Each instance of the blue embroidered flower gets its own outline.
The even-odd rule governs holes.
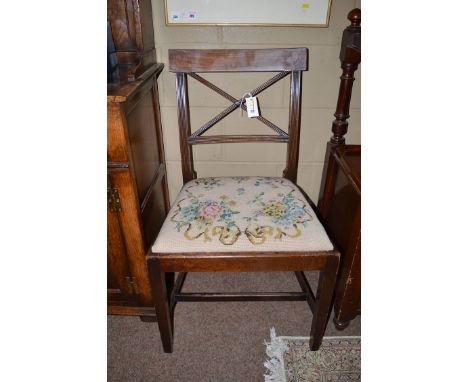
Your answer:
[[[201,200],[196,197],[191,197],[189,205],[180,208],[179,214],[180,220],[174,220],[176,223],[176,229],[180,232],[181,228],[189,224],[194,223],[201,227],[211,224],[216,221],[231,226],[235,224],[232,220],[232,215],[240,213],[237,211],[232,210],[232,208],[237,202],[230,200],[225,196],[222,196],[220,202],[211,200]]]
[[[211,241],[214,236],[219,236],[219,241],[225,245],[233,245],[241,234],[240,230],[233,219],[233,215],[240,213],[232,209],[237,203],[225,195],[220,196],[218,200],[203,199],[203,195],[196,196],[187,189],[188,198],[180,200],[177,204],[178,209],[171,219],[173,221],[178,232],[185,228],[183,235],[187,240],[195,240],[201,237],[207,242]]]
[[[243,176],[235,176],[231,178],[237,182],[237,183],[241,183],[250,179],[249,177]]]
[[[262,216],[271,218],[271,221],[278,226],[287,229],[296,224],[302,224],[306,227],[311,215],[307,208],[307,205],[294,198],[292,193],[285,195],[281,193],[278,194],[279,198],[273,198],[266,201],[263,199],[264,193],[263,192],[256,195],[253,200],[248,203],[255,203],[260,208],[254,212],[252,218],[243,218],[249,222],[252,220],[258,221],[258,218]]]
[[[210,190],[216,187],[222,186],[221,180],[216,178],[204,178],[195,180],[196,185],[203,185],[203,186],[206,190]]]
[[[276,179],[277,178],[269,177],[258,177],[254,184],[256,186],[265,185],[269,185],[273,184]]]
[[[285,228],[290,228],[294,224],[302,223],[306,227],[308,219],[307,216],[306,206],[299,204],[297,200],[290,194],[284,196],[280,202],[272,203],[278,206],[275,211],[275,215],[268,215],[272,217],[272,221],[276,224]]]

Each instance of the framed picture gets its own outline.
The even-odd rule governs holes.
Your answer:
[[[314,27],[327,27],[329,23],[331,0],[239,0],[235,1],[229,0],[165,0],[166,25],[171,26],[203,25],[218,26],[230,25],[245,26],[283,26]]]

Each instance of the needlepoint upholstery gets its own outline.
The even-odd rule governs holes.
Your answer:
[[[263,251],[325,251],[332,250],[333,246],[315,214],[296,185],[284,178],[274,177],[260,177],[215,177],[195,179],[185,184],[175,201],[152,248],[153,253]]]

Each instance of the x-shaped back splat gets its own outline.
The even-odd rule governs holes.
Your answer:
[[[222,96],[232,102],[232,104],[193,133],[188,139],[190,144],[203,143],[209,143],[207,142],[203,142],[203,137],[201,135],[240,106],[245,111],[246,107],[243,102],[244,98],[237,99],[232,96],[209,81],[195,73],[189,73],[188,75]],[[269,120],[261,116],[256,117],[256,119],[263,123],[277,133],[277,136],[267,135],[263,136],[267,139],[270,140],[274,139],[283,142],[288,142],[288,134]],[[256,96],[281,79],[291,73],[289,72],[281,72],[249,92],[252,96]],[[223,136],[224,140],[230,136]],[[260,136],[256,135],[257,140]],[[208,139],[213,140],[212,136]]]
[[[282,49],[169,49],[170,72],[176,72],[176,87],[183,177],[184,183],[196,178],[193,162],[193,158],[191,146],[198,144],[248,142],[273,142],[287,143],[287,164],[282,176],[296,183],[297,176],[300,116],[300,104],[302,71],[307,70],[308,53],[306,48],[286,48]],[[201,136],[209,129],[239,107],[246,111],[243,98],[237,99],[198,74],[203,73],[221,72],[279,72],[274,76],[248,93],[254,97],[281,79],[290,74],[291,78],[288,133],[284,131],[266,118],[259,116],[255,118],[273,130],[277,134],[263,135],[219,135]],[[198,81],[218,94],[232,102],[232,104],[193,133],[190,126],[188,94],[187,89],[187,75]]]

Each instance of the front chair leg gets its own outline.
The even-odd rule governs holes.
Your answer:
[[[152,293],[157,316],[159,329],[164,351],[167,353],[173,353],[173,326],[169,306],[169,297],[166,282],[170,280],[171,276],[166,279],[166,272],[161,271],[160,262],[157,258],[148,259],[148,269],[151,281]]]
[[[339,255],[338,253],[334,256],[328,256],[325,267],[320,272],[319,282],[318,284],[316,300],[311,330],[310,347],[312,351],[318,350],[321,344],[326,328],[330,312],[331,312],[332,300],[339,263]]]

